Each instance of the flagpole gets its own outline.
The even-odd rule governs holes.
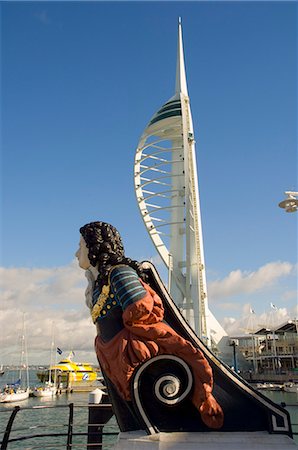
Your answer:
[[[50,360],[50,364],[49,371],[48,381],[49,385],[52,385],[52,370],[51,370],[53,363],[53,358],[54,340],[54,323],[52,322],[51,340]],[[54,385],[55,387],[55,382]]]
[[[57,388],[57,366],[56,368],[57,364],[57,354],[58,352],[56,347],[55,358],[55,362],[54,377],[54,386],[56,390]]]
[[[273,321],[272,319],[272,324],[273,342],[273,350],[274,354],[273,359],[273,367],[274,373],[276,373],[277,363],[277,355],[276,342],[275,325],[275,320]],[[270,305],[271,307],[275,312],[278,311],[278,307],[271,302]]]
[[[249,325],[248,330],[249,334],[251,334],[252,354],[252,359],[253,373],[258,373],[258,365],[256,360],[255,341],[255,337],[254,330],[255,332],[254,320],[253,320],[255,313],[255,312],[250,306],[250,315],[248,325]]]
[[[253,369],[254,373],[258,373],[258,368],[256,362],[255,345],[255,336],[253,332],[252,335],[252,344],[253,360]]]

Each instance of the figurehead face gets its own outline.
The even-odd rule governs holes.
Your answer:
[[[83,269],[87,270],[91,265],[88,255],[89,251],[87,247],[85,239],[81,236],[80,238],[79,247],[75,255],[78,260],[79,266]]]
[[[83,269],[87,264],[87,259],[89,262],[89,266],[98,267],[105,264],[112,258],[115,260],[124,258],[124,249],[121,237],[116,228],[109,224],[104,222],[92,222],[80,228],[81,238],[80,243],[80,247],[76,255],[79,260],[79,264]],[[81,258],[82,262],[80,262]],[[86,257],[87,252],[87,258]]]

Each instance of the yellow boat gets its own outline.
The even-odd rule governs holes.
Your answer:
[[[95,371],[89,363],[80,363],[74,362],[69,359],[62,359],[58,364],[51,367],[52,375],[53,376],[56,370],[57,377],[61,377],[61,382],[66,381],[67,377],[70,382],[79,382],[96,381],[98,376],[97,372]]]
[[[96,371],[89,363],[80,363],[72,361],[72,351],[68,357],[62,360],[56,364],[50,367],[50,369],[46,371],[37,373],[38,378],[42,381],[49,378],[49,370],[51,373],[51,378],[53,382],[62,383],[67,383],[67,385],[86,384],[90,384],[96,381],[101,379],[100,372]]]

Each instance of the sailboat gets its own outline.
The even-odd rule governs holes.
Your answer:
[[[56,392],[57,390],[55,385],[49,382],[47,382],[42,386],[36,386],[33,391],[33,396],[38,397],[52,397],[56,395]]]
[[[21,338],[21,350],[19,370],[19,376],[18,380],[12,383],[5,386],[4,391],[0,395],[0,403],[8,403],[21,401],[25,400],[29,398],[29,372],[28,363],[27,344],[25,336],[25,324],[23,318],[23,328]],[[24,382],[24,372],[25,374],[25,385]]]
[[[0,376],[4,375],[5,372],[3,364],[1,364],[0,367]],[[1,335],[1,345],[2,349],[4,347],[3,344],[3,338]]]
[[[52,381],[52,366],[53,360],[54,338],[54,334],[52,330],[51,348],[50,353],[50,364],[48,374],[48,380],[43,384],[35,387],[32,393],[34,397],[51,397],[55,396],[57,391],[56,384],[56,372],[55,370],[54,383]]]
[[[22,388],[19,383],[20,383],[20,380],[16,380],[18,381],[14,383],[6,386],[3,393],[1,393],[0,398],[0,403],[7,403],[16,402],[28,399],[29,397],[29,387],[25,388]]]

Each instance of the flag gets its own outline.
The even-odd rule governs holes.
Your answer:
[[[75,356],[75,352],[73,351],[71,351],[69,357],[69,358],[73,358],[71,357]]]
[[[62,354],[62,350],[58,347],[57,348],[57,352],[60,356]]]
[[[271,301],[270,305],[272,309],[277,310],[278,309]]]

